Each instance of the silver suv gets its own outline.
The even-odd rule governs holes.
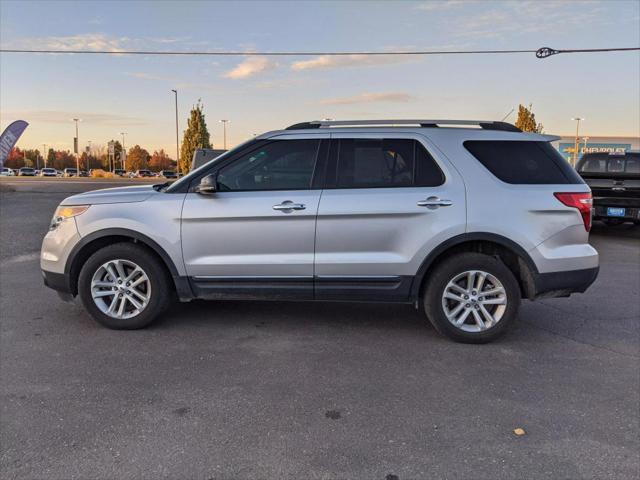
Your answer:
[[[441,333],[459,342],[488,342],[503,333],[516,317],[521,298],[532,299],[584,292],[598,274],[598,253],[588,242],[592,204],[590,189],[550,144],[556,137],[522,132],[511,124],[489,121],[413,120],[378,120],[368,121],[310,122],[263,134],[214,159],[172,184],[126,187],[87,192],[66,198],[56,211],[42,247],[41,264],[46,285],[61,292],[63,299],[78,295],[87,310],[100,324],[117,329],[140,329],[156,319],[172,300],[216,299],[322,300],[414,303]]]

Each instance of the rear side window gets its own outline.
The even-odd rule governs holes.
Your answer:
[[[444,182],[444,177],[440,169],[425,148],[413,139],[340,139],[338,149],[336,187],[341,188],[374,188],[424,186],[438,186]]]
[[[463,143],[467,150],[495,176],[506,183],[515,184],[580,184],[584,182],[577,173],[549,142],[533,141],[491,141],[467,141]]]

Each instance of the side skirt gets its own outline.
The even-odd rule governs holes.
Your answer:
[[[412,303],[410,296],[414,276],[344,276],[288,277],[203,276],[196,276],[189,279],[195,298],[216,300],[224,299],[259,300],[311,300],[332,301]]]

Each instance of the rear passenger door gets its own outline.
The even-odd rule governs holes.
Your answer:
[[[421,263],[430,251],[445,239],[465,232],[465,189],[462,180],[450,163],[422,135],[392,133],[380,135],[332,133],[329,159],[327,163],[326,180],[319,207],[316,230],[315,265],[315,299],[373,300],[401,301],[408,299],[412,281]]]

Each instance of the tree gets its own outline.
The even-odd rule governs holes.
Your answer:
[[[186,173],[190,170],[194,151],[200,148],[211,148],[210,139],[210,135],[206,127],[205,117],[201,103],[199,102],[192,108],[188,122],[188,126],[184,133],[181,149],[179,162],[181,171]]]
[[[519,128],[524,132],[542,133],[543,129],[543,125],[536,122],[535,115],[532,111],[532,105],[530,104],[528,108],[521,104],[520,104],[518,108],[518,116],[516,121],[515,126]]]
[[[25,164],[24,159],[24,154],[17,146],[10,151],[5,163],[5,166],[9,168],[16,169],[22,168]]]
[[[68,151],[56,151],[55,154],[55,159],[53,163],[53,167],[59,170],[63,170],[65,168],[76,168],[76,161],[75,156]]]
[[[50,148],[47,155],[47,166],[52,168],[55,162],[56,156],[55,152],[53,148]]]
[[[150,157],[149,152],[138,145],[136,145],[130,149],[127,155],[127,166],[128,170],[133,171],[143,169],[147,169]]]
[[[79,161],[79,166],[80,170],[87,171],[88,169],[89,160],[89,156],[85,150],[80,156]]]
[[[149,162],[149,167],[151,170],[158,171],[167,169],[171,168],[173,162],[165,152],[163,149],[154,152]]]

